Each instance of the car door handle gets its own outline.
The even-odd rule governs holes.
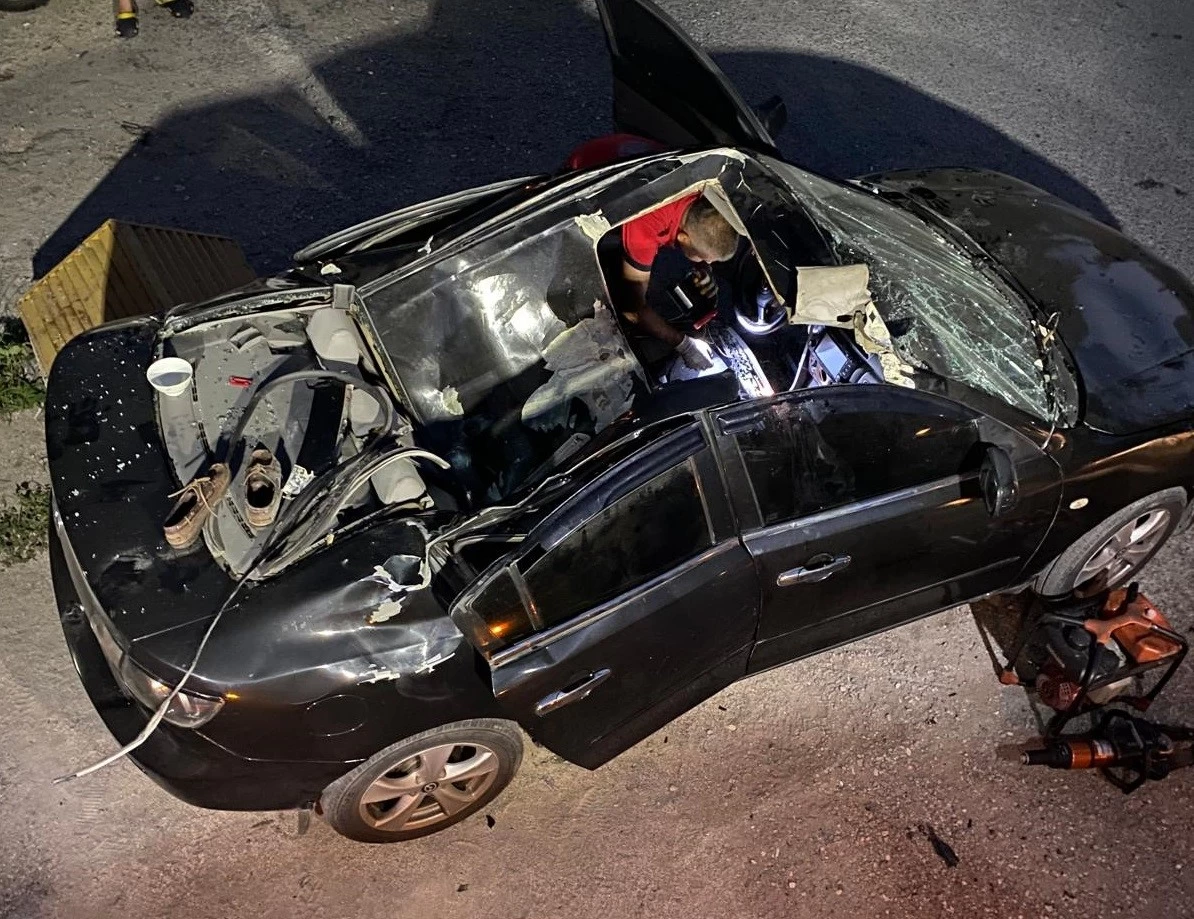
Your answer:
[[[541,716],[563,707],[573,702],[580,701],[588,697],[597,687],[611,676],[611,669],[604,668],[591,673],[580,681],[562,689],[551,693],[539,701],[535,707],[535,713]]]
[[[779,588],[804,583],[815,583],[826,580],[834,574],[848,567],[852,561],[851,556],[845,555],[833,556],[826,553],[815,556],[804,566],[791,569],[778,575],[776,583]]]

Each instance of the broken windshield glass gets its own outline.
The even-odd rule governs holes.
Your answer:
[[[893,344],[906,361],[995,396],[1040,419],[1051,416],[1028,308],[978,270],[965,252],[920,220],[872,195],[822,179],[785,164],[770,160],[770,165],[792,186],[802,204],[829,236],[835,255],[844,264],[864,262],[869,266],[871,295],[892,334]]]

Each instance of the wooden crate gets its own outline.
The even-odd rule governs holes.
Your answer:
[[[157,313],[179,304],[204,300],[252,281],[255,277],[238,245],[229,238],[108,220],[47,274],[32,285],[17,305],[43,375],[47,374],[57,352],[75,335],[108,321],[133,316]]]

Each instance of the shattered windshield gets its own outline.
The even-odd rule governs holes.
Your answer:
[[[869,266],[871,294],[891,332],[894,345],[906,361],[990,394],[1040,419],[1051,416],[1028,308],[975,268],[969,256],[923,221],[869,194],[822,179],[777,161],[768,162],[792,187],[804,207],[828,235],[835,254],[844,264],[865,263]]]

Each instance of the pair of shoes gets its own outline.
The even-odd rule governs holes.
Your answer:
[[[169,496],[177,498],[164,523],[164,534],[168,543],[176,549],[185,549],[196,541],[217,503],[224,498],[231,480],[230,469],[225,463],[214,463],[205,475],[195,478],[182,489]],[[269,450],[257,449],[251,454],[245,480],[246,517],[251,527],[260,529],[272,524],[276,516],[281,496],[281,474],[278,462]]]

